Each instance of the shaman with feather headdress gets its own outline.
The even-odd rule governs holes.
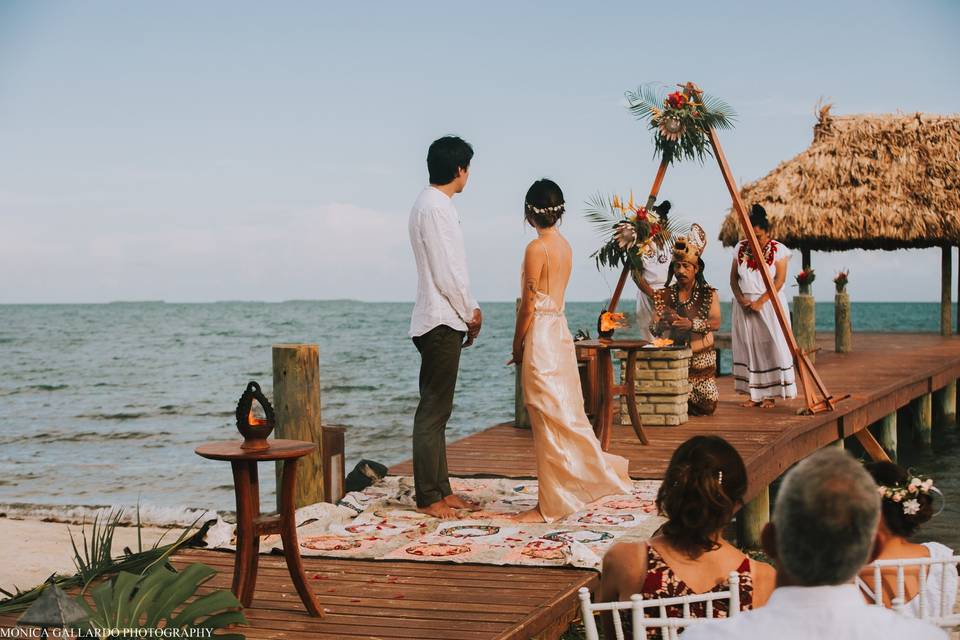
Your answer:
[[[721,321],[719,299],[716,290],[708,285],[704,277],[704,263],[701,257],[706,246],[706,234],[700,225],[694,223],[688,235],[675,237],[667,286],[657,291],[654,296],[655,313],[649,330],[656,336],[671,338],[675,344],[689,345],[693,353],[689,370],[689,379],[692,387],[688,401],[688,411],[695,415],[710,415],[715,411],[719,395],[715,380],[716,372],[716,354],[714,348],[714,332],[719,329]]]

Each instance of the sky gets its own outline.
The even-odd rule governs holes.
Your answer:
[[[720,133],[723,147],[738,184],[758,179],[810,145],[818,99],[834,102],[834,113],[960,112],[960,3],[948,1],[788,2],[276,2],[0,2],[0,222],[2,229],[0,303],[329,299],[413,301],[417,279],[406,228],[410,206],[427,181],[425,155],[431,140],[450,133],[465,137],[476,149],[468,188],[453,200],[461,215],[474,294],[480,301],[511,300],[517,295],[522,248],[535,236],[522,219],[523,193],[537,178],[550,177],[562,186],[569,206],[562,227],[577,256],[566,299],[592,301],[608,298],[618,273],[597,270],[589,256],[601,242],[583,215],[584,203],[594,192],[646,194],[657,171],[650,134],[625,108],[624,92],[645,84],[693,81],[737,110],[737,128]],[[939,299],[939,250],[927,251],[813,253],[818,298],[831,298],[833,272],[848,267],[853,300],[930,301]],[[707,276],[727,300],[731,252],[715,240],[730,203],[716,163],[675,165],[667,174],[660,196],[672,200],[674,218],[700,223],[708,232]]]

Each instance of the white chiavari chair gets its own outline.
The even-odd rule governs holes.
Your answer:
[[[624,640],[623,627],[620,615],[621,611],[630,611],[633,634],[632,640],[646,640],[647,628],[660,628],[663,639],[676,640],[678,636],[678,630],[691,625],[707,621],[715,617],[715,602],[720,601],[727,601],[729,614],[733,616],[740,612],[739,584],[739,573],[731,572],[728,579],[728,590],[670,598],[644,599],[640,594],[634,594],[629,601],[595,603],[591,602],[589,589],[583,588],[579,589],[579,595],[586,640],[600,640],[595,613],[611,612],[615,636],[615,640]],[[691,617],[691,605],[704,603],[706,611],[706,618]],[[668,617],[668,607],[681,607],[681,617]]]
[[[884,607],[883,596],[883,576],[891,569],[895,570],[896,576],[894,596],[891,600],[891,609],[899,613],[924,619],[943,628],[952,628],[960,625],[960,614],[954,614],[958,581],[957,567],[960,562],[960,554],[943,558],[921,558],[878,560],[868,565],[872,575],[870,590],[864,589],[865,594],[873,599],[875,605]],[[905,579],[907,571],[916,567],[918,574],[918,592],[910,602],[906,600]]]

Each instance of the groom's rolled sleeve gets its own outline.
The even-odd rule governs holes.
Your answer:
[[[432,209],[423,212],[421,222],[421,231],[428,263],[434,282],[442,296],[447,300],[457,315],[466,323],[471,321],[474,309],[480,308],[470,292],[463,240],[458,229],[451,227],[454,223],[448,214],[440,210]]]

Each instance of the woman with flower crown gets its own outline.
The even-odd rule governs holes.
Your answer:
[[[552,180],[540,179],[527,192],[524,205],[525,220],[537,231],[537,237],[528,244],[524,254],[521,296],[510,362],[522,367],[521,378],[525,403],[532,429],[538,481],[538,504],[534,509],[515,515],[516,519],[526,522],[552,522],[582,509],[589,503],[608,495],[631,494],[633,486],[628,475],[628,462],[625,458],[603,452],[585,413],[575,349],[564,312],[564,296],[572,269],[572,249],[556,227],[565,209],[562,191]]]
[[[730,281],[734,296],[731,324],[732,334],[733,372],[736,393],[750,396],[741,406],[770,408],[774,407],[776,398],[794,398],[797,394],[793,358],[766,289],[760,269],[774,269],[770,274],[784,311],[788,308],[783,286],[786,280],[790,250],[770,237],[766,211],[761,205],[753,204],[749,219],[762,250],[762,257],[753,256],[746,240],[740,243],[732,266]]]
[[[949,559],[955,554],[952,549],[938,542],[913,543],[908,539],[915,535],[919,527],[933,516],[933,494],[938,492],[931,479],[917,477],[893,462],[873,462],[865,466],[878,485],[881,496],[881,517],[878,529],[878,537],[882,549],[876,560],[932,558],[936,559]],[[926,615],[935,617],[952,614],[957,598],[958,578],[956,568],[951,565],[930,565],[927,577],[925,603]],[[919,580],[919,568],[915,566],[905,568],[904,582],[905,594],[904,613],[913,617],[920,617]],[[883,603],[889,608],[895,595],[897,575],[895,566],[881,570]],[[873,569],[868,567],[858,576],[857,583],[870,604],[876,601]],[[945,594],[947,608],[940,609]]]

